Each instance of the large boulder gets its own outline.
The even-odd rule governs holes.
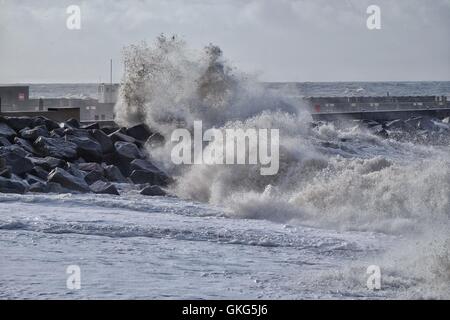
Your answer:
[[[33,118],[27,117],[7,117],[5,122],[13,129],[17,131],[19,131],[27,127],[32,127],[33,125]]]
[[[51,157],[40,158],[36,157],[28,157],[32,162],[34,166],[39,166],[43,168],[45,170],[50,171],[56,168],[57,167],[64,168],[66,164],[65,161],[57,158]]]
[[[0,123],[0,137],[3,137],[9,140],[10,141],[12,141],[13,137],[17,135],[16,131],[11,128],[7,123],[1,122]]]
[[[46,180],[40,178],[31,174],[26,174],[25,177],[25,179],[29,185],[31,185],[37,183],[46,183]]]
[[[134,160],[135,159],[142,159],[146,157],[143,153],[135,144],[126,142],[118,141],[114,144],[116,150],[116,154],[120,157],[124,159]]]
[[[11,146],[11,143],[7,138],[3,137],[0,136],[0,147],[6,147]]]
[[[141,170],[158,173],[163,171],[150,162],[150,161],[143,159],[136,159],[131,162],[131,169],[134,170]]]
[[[82,126],[81,128],[87,130],[101,129],[100,128],[100,127],[99,123],[96,122],[94,123]]]
[[[34,128],[35,127],[39,124],[40,125],[45,125],[48,131],[52,131],[52,130],[60,128],[60,124],[55,121],[42,116],[38,116],[40,117],[34,118],[36,119],[33,124]]]
[[[41,136],[45,137],[49,137],[49,132],[46,126],[42,125],[43,126],[38,126],[32,129],[26,128],[23,129],[19,132],[22,138],[34,141]]]
[[[38,153],[30,142],[24,139],[17,137],[14,138],[14,143],[18,146],[25,150],[28,153],[37,155]]]
[[[398,119],[389,122],[385,124],[385,129],[391,131],[409,131],[413,129],[409,124],[402,120]]]
[[[152,133],[146,124],[139,124],[127,129],[126,132],[127,135],[134,138],[134,139],[142,141],[146,141],[152,134]]]
[[[47,180],[48,174],[48,172],[39,166],[36,166],[31,169],[29,173],[40,178],[44,180]]]
[[[25,173],[29,171],[33,168],[33,164],[27,157],[27,152],[18,146],[13,145],[9,147],[0,147],[0,157],[5,161],[5,167],[9,168],[12,173],[20,175]]]
[[[117,127],[109,126],[104,126],[106,127],[102,127],[100,130],[104,132],[104,133],[108,135],[116,131],[117,129]]]
[[[133,172],[135,170],[139,172],[144,171],[150,173],[156,177],[152,178],[153,179],[151,180],[155,182],[155,184],[162,185],[166,185],[170,183],[171,181],[170,177],[162,170],[154,165],[154,164],[147,160],[141,159],[137,159],[132,161],[130,167]]]
[[[64,137],[65,133],[64,134],[65,129],[63,128],[59,128],[52,130],[50,133],[50,137],[55,138],[57,138]]]
[[[2,167],[4,168],[0,168],[0,177],[4,177],[5,178],[10,179],[12,175],[10,170],[9,169],[9,168]]]
[[[0,177],[0,193],[5,193],[24,194],[27,190],[27,185],[20,181],[15,179],[9,179],[2,177]]]
[[[123,175],[128,176],[132,171],[130,166],[132,161],[136,159],[144,159],[144,154],[135,144],[119,141],[114,144],[116,151],[115,153],[107,155],[106,154],[104,158],[106,163],[115,165],[119,168]]]
[[[131,143],[135,143],[136,141],[136,139],[123,133],[121,128],[109,135],[109,136],[114,143],[118,141],[126,142]]]
[[[45,182],[41,183],[42,182],[37,182],[29,186],[29,192],[40,193],[54,193],[58,194],[65,193],[69,193],[72,191],[71,190],[64,188],[58,183],[49,182]]]
[[[154,186],[150,185],[142,189],[140,192],[141,195],[150,196],[165,196],[166,194],[166,192],[158,186]]]
[[[90,186],[91,191],[97,194],[103,194],[120,195],[120,194],[117,189],[113,184],[101,181],[97,181],[91,185]]]
[[[94,139],[100,143],[102,150],[103,154],[113,153],[114,151],[114,145],[111,139],[107,134],[100,130],[95,129],[91,131],[91,134]]]
[[[127,180],[123,175],[119,169],[119,168],[113,165],[109,165],[104,167],[105,171],[105,176],[108,180],[112,182],[125,183],[127,182]]]
[[[34,146],[38,152],[39,152],[44,156],[49,156],[62,159],[69,160],[77,158],[77,145],[73,143],[60,138],[52,138],[40,137],[34,142]]]
[[[84,163],[79,163],[78,165],[78,169],[86,172],[97,171],[102,174],[104,173],[104,168],[100,164],[93,162],[86,162]]]
[[[66,129],[67,128],[78,129],[80,128],[80,124],[78,120],[72,118],[62,123],[61,127]]]
[[[86,182],[82,179],[78,177],[72,175],[65,170],[60,168],[56,168],[49,174],[48,178],[48,182],[58,183],[64,188],[80,192],[84,192],[86,193],[90,191],[89,187]]]
[[[100,171],[90,171],[84,178],[84,179],[88,185],[92,185],[94,183],[98,181],[102,181],[107,182],[107,180]]]
[[[101,145],[95,140],[88,137],[80,137],[69,135],[66,136],[66,141],[75,144],[77,148],[78,155],[87,161],[91,161],[98,162],[102,160],[103,153]]]
[[[167,185],[167,180],[158,173],[151,172],[142,170],[133,170],[129,177],[129,178],[133,183],[138,184],[142,184],[161,185]]]
[[[439,129],[439,128],[431,118],[427,117],[422,117],[424,118],[420,119],[417,125],[420,130],[433,131],[438,131]]]
[[[78,168],[78,164],[68,162],[65,169],[71,174],[79,178],[84,180],[85,177],[87,173],[83,171]]]
[[[69,135],[79,137],[86,137],[90,138],[91,136],[89,131],[83,129],[67,128],[62,130],[64,130],[64,135]]]

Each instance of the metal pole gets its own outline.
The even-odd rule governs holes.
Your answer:
[[[110,63],[110,83],[112,86],[113,82],[113,61],[111,58]]]

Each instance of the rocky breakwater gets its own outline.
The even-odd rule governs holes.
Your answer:
[[[43,117],[0,117],[0,193],[12,193],[23,194],[28,192],[41,193],[90,193],[120,195],[123,185],[139,190],[142,195],[151,196],[160,196],[166,194],[164,190],[172,181],[171,177],[151,161],[144,147],[148,139],[155,135],[146,125],[139,125],[129,128],[102,128],[97,124],[82,127],[77,120],[72,119],[60,124]]]

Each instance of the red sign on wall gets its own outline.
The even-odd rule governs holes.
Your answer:
[[[23,93],[19,93],[18,98],[19,101],[24,101],[25,99],[25,94]]]

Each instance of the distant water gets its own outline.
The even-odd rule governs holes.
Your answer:
[[[390,95],[399,96],[422,95],[441,95],[450,96],[450,81],[442,81],[440,82],[303,82],[281,83],[268,83],[267,85],[270,89],[283,90],[289,95],[294,96],[385,96],[389,91]],[[85,83],[83,84],[30,84],[30,94],[31,98],[89,98],[98,99],[98,84],[92,83]]]

